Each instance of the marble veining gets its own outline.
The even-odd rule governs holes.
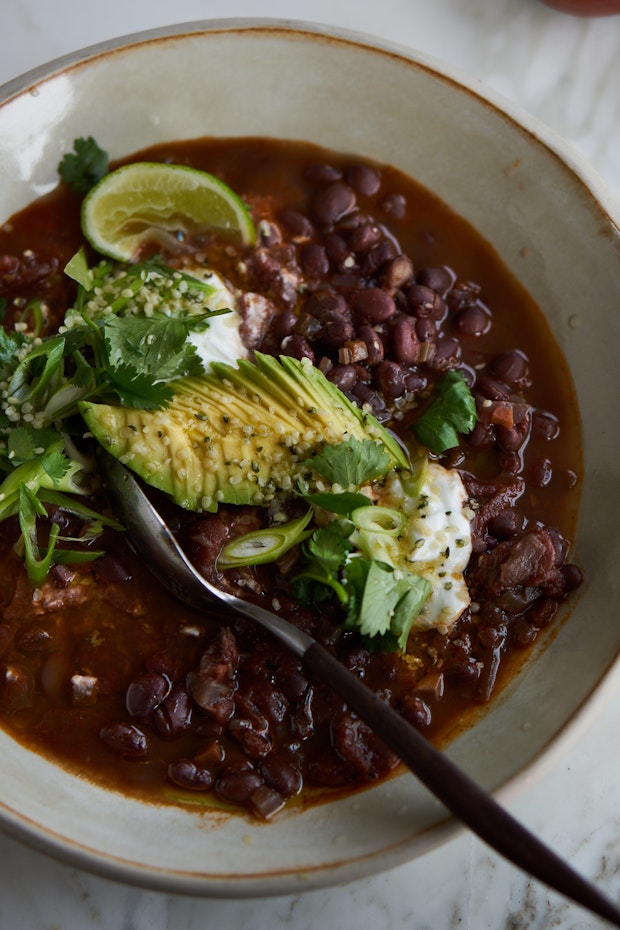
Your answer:
[[[475,838],[463,832],[448,844],[409,864],[344,887],[270,899],[208,901],[128,887],[72,868],[5,836],[0,836],[0,928],[29,930],[198,930],[225,927],[235,930],[356,930],[361,926],[375,930],[596,930],[605,924],[515,870]],[[590,21],[559,14],[532,0],[359,0],[315,0],[311,6],[301,0],[262,0],[260,16],[310,20],[361,31],[438,57],[473,80],[480,80],[524,108],[572,143],[620,196],[620,16]],[[583,737],[509,805],[511,811],[610,895],[620,899],[620,794],[618,733],[620,695],[616,695]],[[93,15],[93,7],[78,0],[22,0],[3,9],[0,36],[0,82],[76,48],[141,29],[204,18],[257,16],[257,6],[250,0],[179,0],[171,7],[142,0],[110,0]]]

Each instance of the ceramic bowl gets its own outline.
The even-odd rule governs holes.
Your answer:
[[[585,725],[618,683],[620,548],[615,502],[619,483],[619,446],[614,405],[620,394],[620,271],[619,208],[601,182],[551,133],[482,87],[468,83],[421,55],[363,37],[298,23],[267,21],[212,21],[174,27],[109,42],[65,57],[4,86],[0,92],[0,217],[5,218],[56,184],[56,166],[75,138],[91,134],[116,158],[160,141],[203,136],[265,135],[310,141],[396,165],[432,190],[482,232],[544,310],[573,371],[583,420],[586,473],[575,554],[588,580],[573,612],[480,721],[448,746],[449,755],[489,790],[504,798],[515,788],[523,788]],[[65,772],[0,733],[1,777],[0,821],[5,830],[80,867],[132,883],[200,895],[225,896],[282,894],[346,882],[400,864],[446,841],[459,829],[437,802],[407,773],[355,796],[283,816],[265,826],[239,816],[201,814],[129,800]]]

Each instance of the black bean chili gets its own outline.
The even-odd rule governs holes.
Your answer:
[[[407,442],[416,411],[446,369],[460,368],[476,397],[479,419],[474,431],[440,461],[460,470],[472,503],[474,553],[467,573],[473,604],[448,633],[433,631],[413,636],[407,655],[369,653],[354,633],[342,630],[335,605],[303,609],[292,599],[289,582],[299,553],[289,553],[275,566],[215,574],[214,559],[225,540],[260,525],[262,515],[249,508],[222,507],[214,516],[171,515],[196,564],[209,577],[277,610],[314,635],[407,718],[437,741],[447,738],[517,670],[527,649],[553,620],[562,601],[582,580],[568,553],[576,515],[581,459],[577,409],[565,363],[538,309],[486,242],[442,203],[398,171],[303,144],[253,139],[180,143],[158,146],[136,157],[194,165],[218,175],[247,199],[260,233],[255,249],[238,249],[212,238],[182,240],[170,263],[207,261],[243,291],[261,294],[260,301],[244,301],[242,334],[248,348],[308,358],[357,404],[367,405]],[[15,528],[9,521],[0,527],[0,711],[3,726],[16,738],[62,764],[120,790],[148,798],[241,806],[268,820],[291,797],[308,797],[302,789],[348,789],[388,774],[399,762],[327,687],[307,680],[296,659],[241,617],[197,615],[169,599],[129,551],[121,535],[108,532],[105,557],[81,567],[57,566],[46,584],[34,591],[13,548]],[[48,330],[52,332],[72,298],[71,284],[60,271],[80,244],[78,197],[61,188],[32,205],[0,229],[0,295],[7,299],[6,325],[11,326],[28,298],[38,295],[49,308]],[[50,506],[49,520],[68,524],[74,518]]]

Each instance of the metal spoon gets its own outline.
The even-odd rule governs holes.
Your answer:
[[[215,600],[256,621],[298,656],[307,672],[329,684],[399,757],[430,791],[459,819],[490,846],[518,867],[580,905],[620,927],[620,909],[517,821],[467,775],[430,744],[428,740],[311,637],[268,610],[219,589],[206,580],[190,563],[163,519],[133,476],[116,460],[106,454],[101,457],[102,470],[114,510],[126,529],[131,544],[160,582],[182,601],[196,608],[212,605]]]

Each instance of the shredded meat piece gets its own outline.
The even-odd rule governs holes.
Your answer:
[[[463,474],[463,482],[470,499],[475,500],[479,506],[476,510],[472,531],[475,540],[485,540],[489,523],[502,511],[513,504],[524,493],[525,485],[523,478],[515,476],[506,476],[493,481],[487,482],[480,481],[470,474]]]
[[[344,713],[332,724],[332,737],[334,748],[340,757],[347,763],[360,779],[376,778],[386,774],[398,764],[398,758],[379,739],[364,721],[348,713]]]
[[[199,707],[221,724],[232,717],[235,708],[234,697],[237,686],[236,676],[239,663],[239,653],[235,637],[228,628],[222,628],[201,658],[198,671],[190,672],[187,678],[188,689],[192,697]]]
[[[257,348],[262,341],[277,310],[273,302],[262,295],[254,293],[243,293],[239,300],[239,310],[242,317],[242,322],[239,330],[241,338],[246,348],[251,349]]]
[[[515,589],[532,588],[543,590],[547,594],[561,595],[563,591],[563,578],[560,568],[560,556],[558,550],[558,541],[548,528],[534,525],[528,528],[514,539],[501,543],[490,553],[480,557],[474,578],[489,598],[495,599]]]

